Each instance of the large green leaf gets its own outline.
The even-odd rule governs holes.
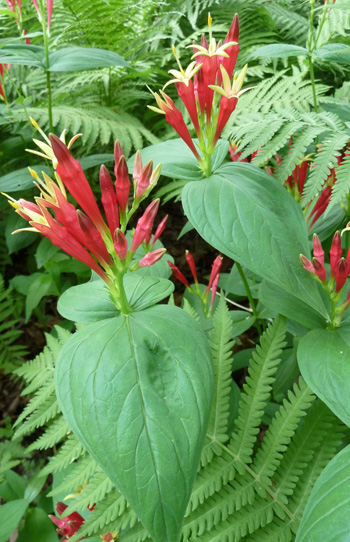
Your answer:
[[[62,72],[89,70],[109,66],[115,66],[130,67],[128,63],[119,55],[109,50],[95,48],[73,47],[68,47],[56,51],[50,52],[49,71]]]
[[[350,47],[344,44],[338,43],[332,43],[330,44],[326,44],[319,48],[314,50],[313,54],[320,59],[323,60],[336,62],[341,64],[350,65]]]
[[[0,542],[8,542],[9,538],[17,526],[25,512],[29,504],[29,501],[25,499],[17,499],[19,500],[14,500],[5,504],[1,505],[0,510]]]
[[[350,326],[347,325],[335,330],[316,329],[311,331],[301,339],[297,352],[297,357],[300,370],[303,377],[308,385],[346,425],[350,426]]]
[[[0,48],[0,63],[5,64],[11,64],[31,66],[43,68],[46,69],[45,52],[44,47],[34,45],[22,44],[16,44],[10,43]]]
[[[29,172],[28,167],[13,171],[12,172],[0,177],[0,192],[11,193],[18,192],[22,192],[30,188],[34,188],[33,178]],[[44,166],[31,166],[40,176],[42,171],[43,171],[50,176],[50,170],[47,166],[43,165]]]
[[[350,538],[350,506],[349,495],[350,473],[350,446],[348,446],[336,455],[323,471],[315,484],[308,501],[304,512],[296,538],[296,542],[318,542],[322,541],[329,542],[349,542]]]
[[[57,542],[58,539],[54,524],[48,517],[44,510],[40,508],[30,508],[26,515],[25,524],[16,542]]]
[[[182,139],[179,138],[155,144],[147,147],[141,151],[142,160],[145,163],[152,159],[155,167],[158,163],[162,164],[161,174],[167,177],[178,179],[183,179],[189,181],[195,181],[203,178],[203,173],[199,166],[198,162],[192,152]],[[212,158],[212,166],[214,170],[218,168],[228,154],[228,141],[219,140]],[[134,156],[128,162],[129,169],[133,168]],[[194,139],[196,145],[198,140]]]
[[[183,519],[197,469],[210,411],[213,379],[209,347],[205,336],[194,319],[179,308],[167,305],[160,305],[142,311],[92,324],[79,331],[65,344],[58,357],[56,367],[56,388],[60,407],[70,427],[92,456],[129,502],[155,542],[179,542]]]
[[[268,308],[272,311],[277,314],[279,313],[289,318],[310,329],[326,327],[327,323],[319,314],[300,299],[282,289],[272,282],[264,280],[260,285],[259,296],[259,300]]]
[[[253,58],[284,58],[294,56],[307,56],[308,52],[306,48],[299,46],[291,44],[275,43],[277,44],[270,44],[259,48],[249,55]]]
[[[119,313],[110,295],[106,284],[101,280],[95,280],[84,284],[72,287],[65,291],[59,299],[57,308],[59,312],[63,317],[76,322],[83,323],[89,323],[99,321],[103,319],[116,317]],[[166,279],[157,277],[143,276],[137,273],[130,275],[125,275],[124,280],[124,284],[127,298],[133,311],[139,311],[154,305],[171,294],[174,288],[173,283]]]
[[[299,260],[300,253],[309,256],[309,245],[304,218],[300,207],[282,185],[261,169],[246,163],[232,163],[223,166],[212,176],[200,182],[191,182],[184,187],[182,198],[185,214],[203,238],[216,249],[237,261],[261,277],[266,278],[311,306],[324,317],[328,316],[316,284],[311,275],[304,270]]]

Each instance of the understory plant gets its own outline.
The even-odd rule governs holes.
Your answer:
[[[336,112],[320,111],[315,74],[317,62],[347,62],[348,42],[332,43],[334,16],[343,5],[341,0],[317,5],[310,0],[306,44],[269,44],[250,55],[255,58],[305,58],[303,77],[309,77],[313,111],[268,111],[262,128],[262,111],[253,112],[250,121],[242,122],[244,105],[262,92],[263,82],[244,87],[250,71],[246,63],[235,73],[240,47],[240,22],[236,13],[223,40],[215,38],[213,18],[208,16],[209,33],[187,44],[191,57],[173,45],[176,67],[168,70],[172,78],[158,91],[150,90],[157,103],[148,107],[162,116],[179,137],[145,147],[128,159],[119,140],[115,142],[113,156],[99,169],[98,182],[89,183],[72,147],[77,135],[66,145],[65,136],[48,135],[32,120],[44,140],[35,140],[47,167],[29,170],[38,191],[34,199],[7,195],[10,204],[25,222],[15,233],[39,234],[92,270],[90,281],[66,289],[58,298],[57,311],[71,325],[57,325],[47,337],[47,347],[32,361],[15,368],[14,373],[26,383],[23,395],[32,397],[14,425],[13,443],[35,433],[27,453],[52,449],[52,457],[36,476],[44,484],[48,476],[54,481],[47,491],[53,502],[49,515],[52,526],[49,542],[62,535],[65,541],[184,542],[293,541],[346,540],[350,531],[347,480],[350,475],[349,425],[350,299],[349,289],[350,255],[348,228],[349,125]],[[157,218],[162,197],[176,197],[187,221],[180,235],[199,235],[214,253],[208,279],[203,279],[195,254],[184,250],[187,268],[171,257],[171,246],[163,246],[169,217]],[[12,497],[8,490],[12,473],[1,487],[9,498],[0,511],[4,520],[10,509],[17,510],[16,520],[0,528],[0,539],[9,537],[18,523],[25,533],[31,504],[40,492]],[[50,83],[50,56],[47,42],[52,3],[38,2],[45,36],[46,74]],[[170,274],[187,288],[176,304]],[[172,180],[169,186],[157,186],[161,175]],[[231,131],[232,142],[222,138]]]

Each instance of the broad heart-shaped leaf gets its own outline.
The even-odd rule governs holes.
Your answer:
[[[216,174],[200,182],[191,182],[185,186],[182,195],[182,201],[185,213],[200,235],[215,248],[260,276],[269,280],[307,303],[327,319],[327,313],[316,284],[311,275],[304,270],[299,261],[299,254],[309,255],[309,246],[304,217],[300,208],[292,196],[278,182],[265,172],[251,164],[241,163],[232,163],[220,167]]]
[[[89,70],[109,66],[116,66],[131,67],[120,55],[109,50],[95,48],[73,47],[68,47],[56,51],[50,52],[49,71],[62,72]]]
[[[189,181],[195,181],[203,178],[203,173],[199,166],[198,162],[192,152],[182,139],[179,138],[155,144],[147,147],[141,150],[142,162],[146,164],[149,160],[153,161],[154,167],[160,163],[162,164],[161,173],[164,176],[176,179],[183,179]],[[212,166],[214,170],[220,166],[228,154],[228,142],[223,140],[219,140],[212,158]],[[132,170],[134,161],[134,155],[128,162],[129,169]],[[194,139],[194,143],[197,145],[198,140]]]
[[[316,482],[305,508],[304,512],[296,538],[296,542],[318,542],[322,541],[329,542],[349,542],[350,538],[350,507],[349,496],[350,474],[350,446],[347,446],[333,458],[331,462],[325,468]]]
[[[104,319],[117,317],[119,313],[110,295],[107,287],[103,280],[99,278],[84,284],[71,287],[62,294],[58,301],[57,310],[63,317],[73,321],[86,324]],[[124,276],[124,284],[127,297],[133,311],[139,311],[154,305],[171,294],[174,288],[173,283],[166,279],[157,277],[145,276],[136,273]]]
[[[302,338],[298,346],[297,355],[298,362],[301,373],[306,382],[313,392],[321,398],[327,405],[346,425],[350,426],[350,325],[345,325],[335,330],[319,329],[311,331]]]
[[[72,431],[128,501],[155,542],[179,542],[183,519],[197,469],[210,411],[213,381],[212,366],[207,340],[198,323],[181,309],[167,305],[160,305],[132,314],[98,322],[79,331],[65,344],[57,359],[55,380],[59,404]]]
[[[276,44],[270,44],[259,48],[249,55],[253,58],[262,58],[266,57],[271,58],[284,58],[294,56],[307,56],[308,52],[306,48],[300,46],[289,44],[278,43]]]

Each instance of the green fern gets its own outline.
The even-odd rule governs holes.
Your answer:
[[[149,143],[156,143],[158,140],[150,131],[146,129],[136,117],[121,111],[118,112],[106,107],[91,106],[87,109],[67,106],[63,106],[53,107],[53,124],[59,133],[66,128],[68,132],[75,134],[81,132],[83,133],[82,140],[85,145],[87,150],[91,149],[98,139],[101,145],[106,145],[114,140],[119,139],[126,155],[130,154],[132,148],[142,148],[144,139]],[[46,108],[27,108],[27,114],[34,118],[43,129],[47,131],[48,127],[48,114]],[[26,115],[20,110],[16,110],[13,120],[22,121],[26,120]]]
[[[0,274],[0,368],[6,372],[10,372],[16,367],[23,362],[23,358],[27,353],[26,347],[20,344],[16,344],[17,341],[22,334],[22,330],[18,329],[20,319],[18,317],[21,308],[19,304],[18,299],[14,294],[11,287],[6,289],[4,283],[2,276]]]
[[[336,171],[337,182],[335,184],[332,191],[332,197],[327,212],[337,203],[341,201],[350,191],[350,154],[344,157],[344,158],[339,166]]]

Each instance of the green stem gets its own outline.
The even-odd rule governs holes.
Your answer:
[[[316,41],[314,44],[313,42],[314,26],[314,16],[315,0],[310,0],[309,28],[307,44],[308,52],[308,60],[310,76],[310,82],[311,80],[314,108],[315,112],[318,112],[318,105],[316,92],[314,71],[312,53],[316,45]]]
[[[45,49],[46,73],[47,90],[48,100],[48,107],[49,129],[50,133],[53,133],[53,126],[52,103],[51,75],[49,69],[50,66],[49,53],[48,35],[47,31],[46,22],[45,11],[42,0],[39,0],[39,4],[41,17],[41,21],[43,33],[44,49]]]
[[[247,295],[254,317],[255,315],[256,321],[256,325],[259,335],[260,333],[261,335],[262,331],[259,321],[259,317],[255,302],[252,295],[249,285],[243,270],[240,264],[236,261],[235,264],[237,268],[239,274],[246,290]]]
[[[118,294],[119,308],[122,314],[127,314],[131,313],[131,308],[128,301],[125,290],[123,282],[124,273],[118,272],[117,271],[115,278],[116,285],[118,290]]]

